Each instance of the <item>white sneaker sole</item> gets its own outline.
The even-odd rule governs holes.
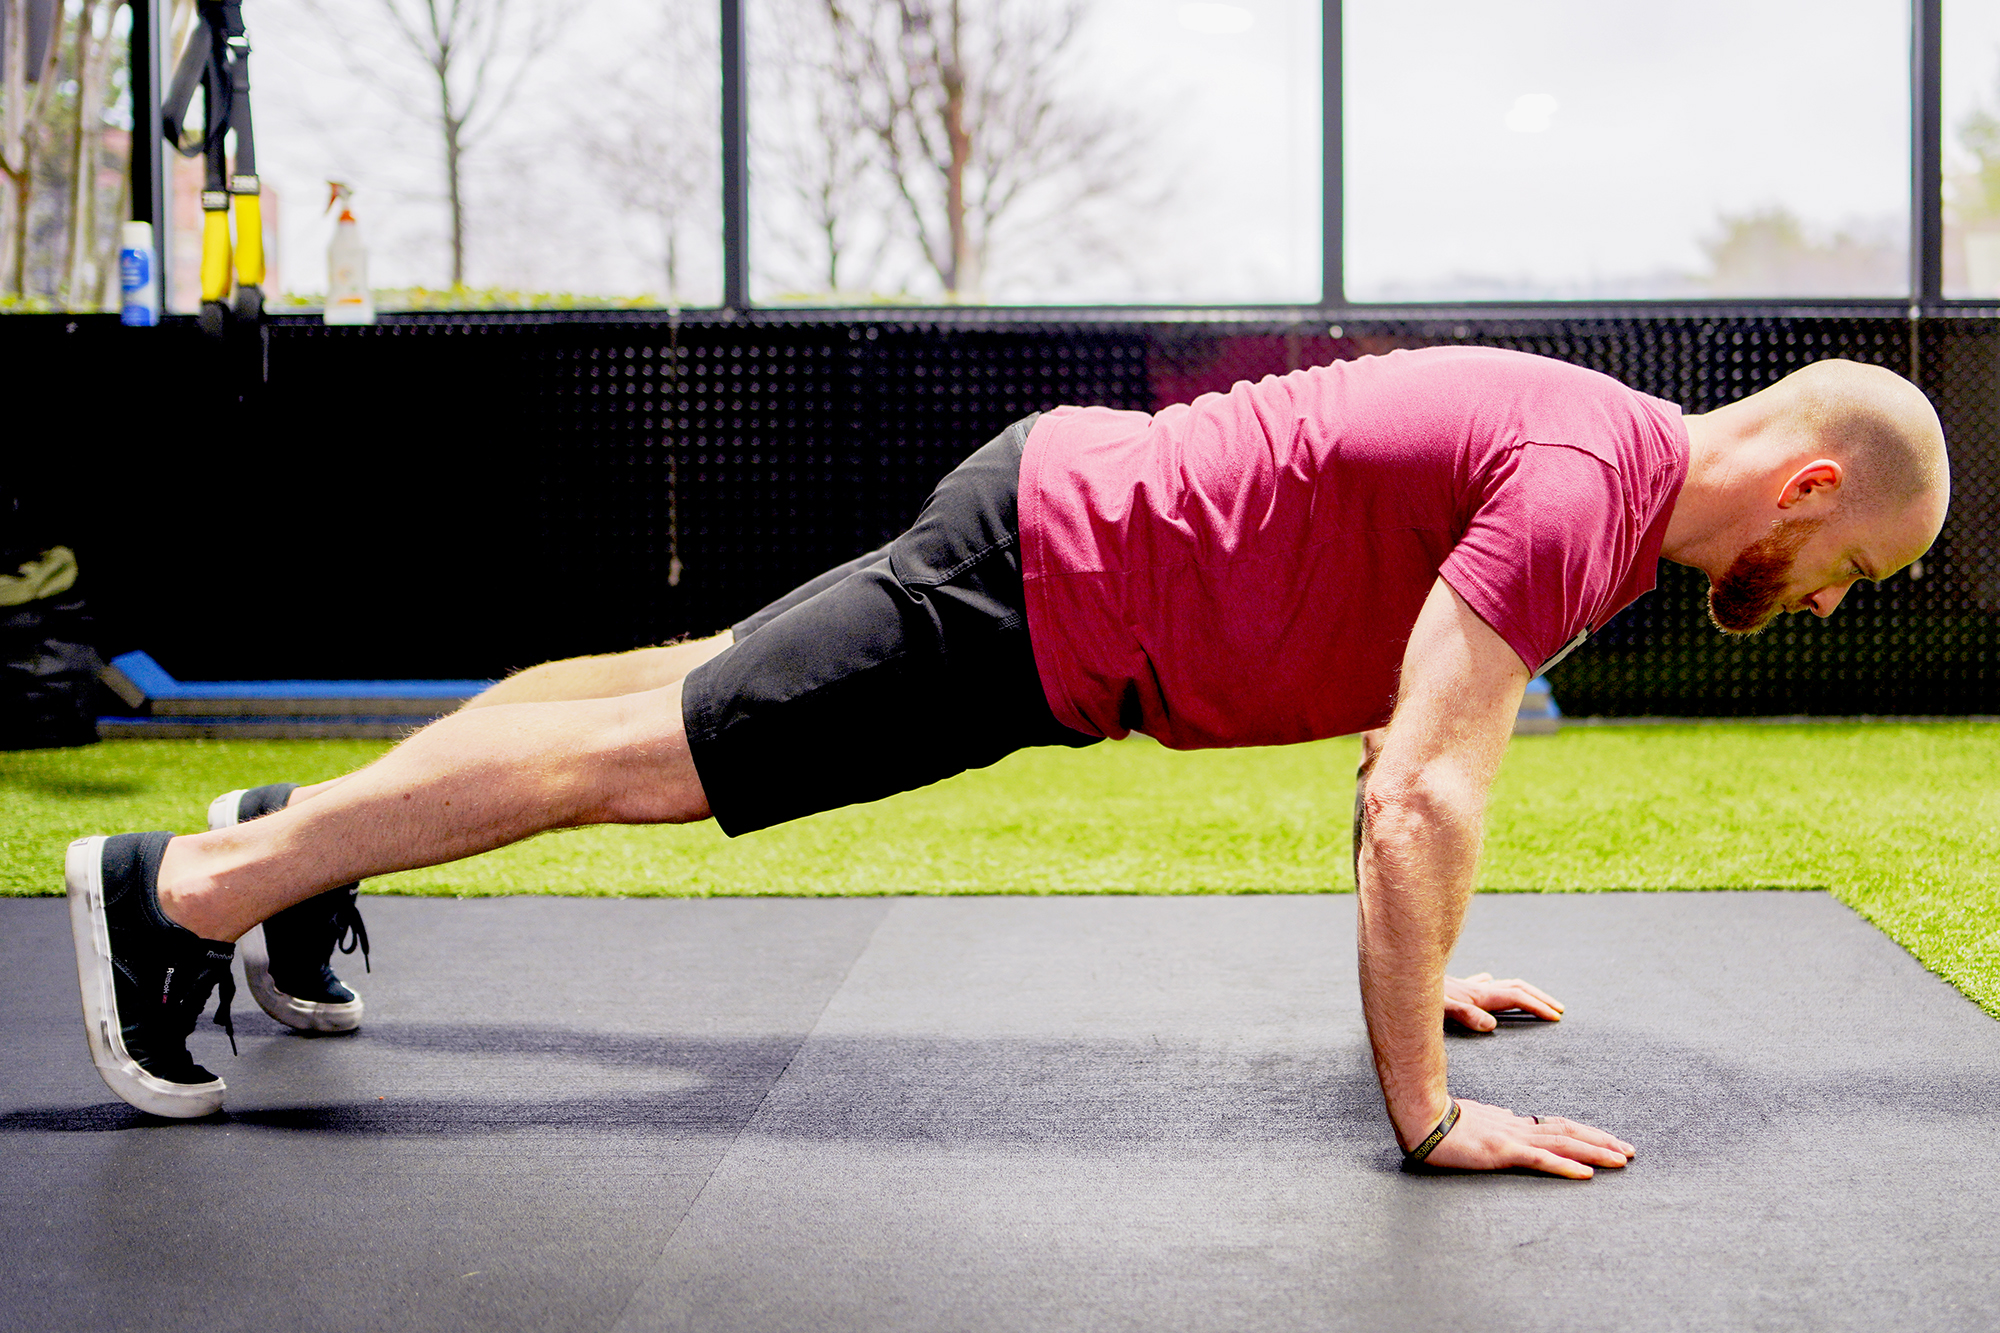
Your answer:
[[[247,990],[266,1015],[292,1029],[305,1032],[336,1033],[355,1031],[361,1022],[365,1006],[360,996],[349,1002],[332,1003],[303,1000],[280,990],[271,979],[263,928],[259,924],[238,941]],[[208,809],[208,827],[212,831],[237,825],[240,799],[248,789],[239,789],[216,798]]]
[[[66,855],[66,880],[87,1041],[95,1068],[114,1094],[140,1110],[160,1117],[190,1119],[212,1114],[221,1108],[226,1086],[220,1078],[201,1084],[180,1084],[161,1079],[140,1067],[126,1048],[117,1014],[113,966],[105,910],[102,870],[103,835],[72,841]]]

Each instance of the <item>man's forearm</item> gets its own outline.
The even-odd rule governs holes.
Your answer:
[[[1449,1107],[1443,1037],[1445,968],[1461,927],[1479,850],[1481,817],[1516,718],[1530,667],[1441,576],[1428,597],[1407,644],[1396,706],[1385,733],[1364,739],[1361,854],[1358,867],[1361,985],[1376,1069],[1398,1137],[1406,1149],[1424,1141]],[[1590,1126],[1524,1116],[1468,1099],[1460,1102],[1461,1115],[1427,1160],[1464,1170],[1524,1167],[1572,1177],[1587,1176],[1594,1166],[1623,1166],[1631,1147]],[[1542,994],[1516,985],[1488,1001],[1533,1002],[1552,1016],[1558,1012]],[[1461,993],[1460,1012],[1473,1007]]]
[[[1447,787],[1367,794],[1359,878],[1359,942],[1362,1000],[1378,1076],[1399,1140],[1408,1148],[1428,1134],[1448,1106],[1442,991],[1445,968],[1461,927],[1479,850],[1479,804]]]

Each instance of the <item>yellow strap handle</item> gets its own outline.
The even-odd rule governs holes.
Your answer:
[[[201,294],[203,302],[222,302],[228,298],[230,288],[231,244],[227,199],[225,194],[222,208],[204,208],[203,245],[201,267]]]
[[[265,276],[265,257],[261,223],[261,201],[258,193],[242,192],[233,195],[236,218],[236,275],[239,286],[261,286]]]

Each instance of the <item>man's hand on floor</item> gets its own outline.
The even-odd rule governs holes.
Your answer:
[[[1471,1030],[1481,1032],[1493,1031],[1497,1024],[1496,1013],[1508,1010],[1519,1010],[1548,1021],[1560,1021],[1565,1006],[1538,988],[1519,979],[1495,980],[1490,973],[1481,973],[1462,979],[1446,976],[1443,987],[1446,1018]]]
[[[1594,1127],[1558,1117],[1525,1115],[1459,1097],[1460,1119],[1427,1160],[1430,1165],[1477,1171],[1519,1167],[1572,1178],[1589,1178],[1595,1169],[1624,1167],[1635,1153],[1631,1145]],[[1565,1006],[1538,988],[1520,979],[1495,980],[1488,972],[1465,978],[1446,977],[1443,988],[1447,1018],[1477,1032],[1492,1031],[1497,1025],[1496,1012],[1519,1010],[1549,1021],[1560,1021]]]
[[[1621,1168],[1636,1154],[1632,1146],[1594,1127],[1557,1117],[1524,1115],[1459,1097],[1460,1117],[1450,1132],[1428,1156],[1426,1165],[1467,1170],[1497,1170],[1518,1167],[1576,1179],[1591,1178],[1594,1167]]]

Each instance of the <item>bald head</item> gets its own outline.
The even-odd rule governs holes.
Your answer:
[[[1805,367],[1758,393],[1707,414],[1687,418],[1690,468],[1662,547],[1665,558],[1702,568],[1711,579],[1711,615],[1729,633],[1753,632],[1778,614],[1794,610],[1830,615],[1854,581],[1883,579],[1926,553],[1943,525],[1949,498],[1949,466],[1939,418],[1922,392],[1902,377],[1879,367],[1833,358]]]
[[[1739,405],[1762,409],[1770,438],[1798,452],[1827,457],[1843,465],[1842,505],[1852,513],[1913,506],[1933,511],[1940,522],[1949,492],[1949,467],[1941,424],[1926,396],[1907,380],[1885,368],[1831,358],[1804,367]]]

